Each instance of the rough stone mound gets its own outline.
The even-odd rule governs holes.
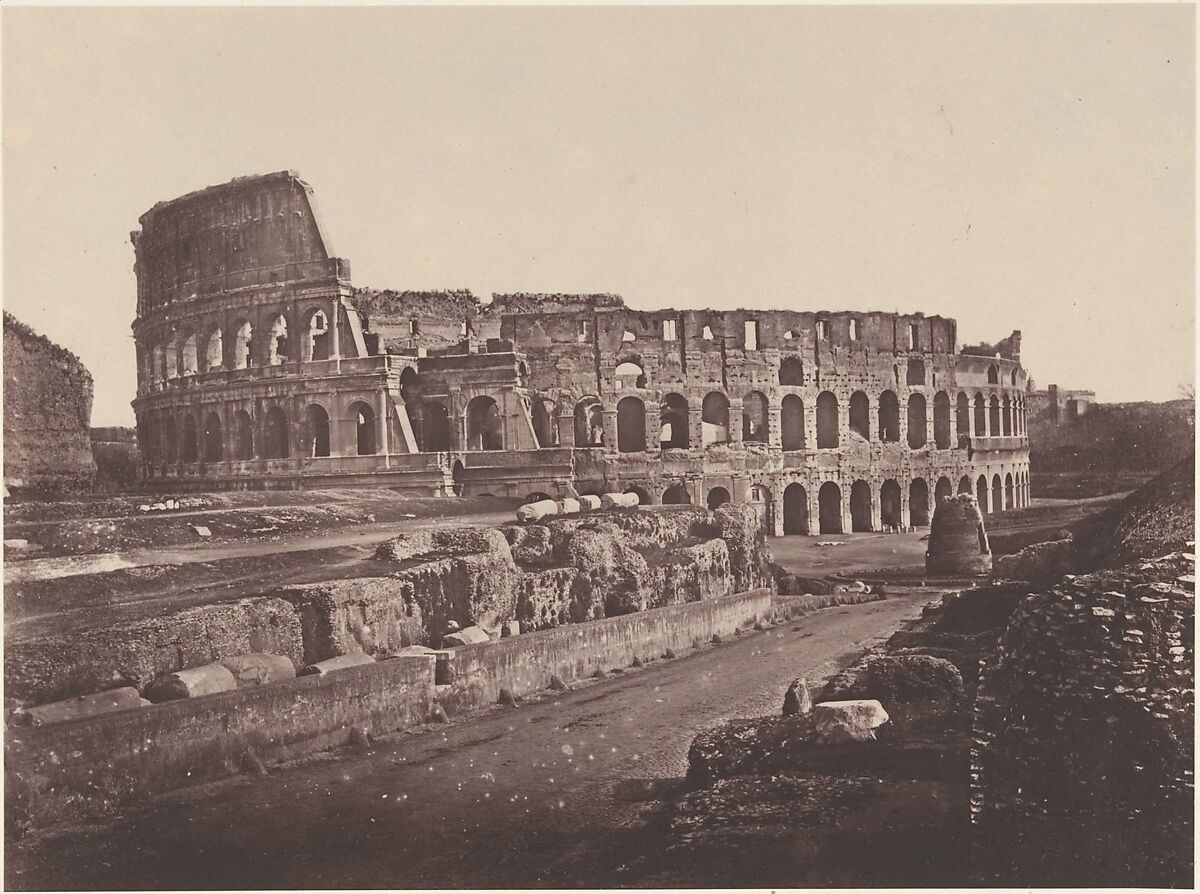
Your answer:
[[[932,520],[925,561],[927,573],[934,575],[971,575],[985,573],[992,569],[992,557],[982,517],[974,495],[960,494],[939,500]]]
[[[925,654],[871,655],[834,677],[821,694],[825,700],[846,699],[877,698],[889,703],[928,700],[954,703],[962,698],[964,690],[963,678],[955,664],[948,660]]]
[[[1079,560],[1074,542],[1070,538],[1033,544],[1011,555],[997,557],[995,564],[995,577],[1006,580],[1021,580],[1032,581],[1053,579],[1075,570]]]

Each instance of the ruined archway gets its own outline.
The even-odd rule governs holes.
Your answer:
[[[1003,487],[1002,480],[999,474],[994,474],[992,481],[992,498],[991,503],[993,512],[999,512],[1006,508],[1003,498]]]
[[[324,407],[319,404],[312,404],[306,408],[304,420],[304,440],[309,457],[328,457],[330,453],[330,424],[328,414]]]
[[[774,509],[771,491],[765,486],[756,484],[750,488],[750,502],[756,509],[764,532],[768,535],[774,534]]]
[[[1002,435],[1007,436],[1012,436],[1012,404],[1008,395],[1005,395],[1002,400],[1001,414],[1002,428]]]
[[[234,417],[234,459],[241,461],[253,459],[254,451],[253,422],[249,413],[245,410],[238,410]]]
[[[196,463],[198,458],[198,442],[195,418],[190,413],[183,418],[181,449],[181,462],[186,463]]]
[[[785,386],[802,386],[804,382],[803,362],[798,358],[793,356],[783,358],[779,370],[779,384]]]
[[[809,535],[809,516],[806,490],[800,483],[792,483],[785,488],[783,498],[783,531],[785,535]]]
[[[849,409],[849,428],[851,433],[857,435],[865,441],[870,441],[870,412],[869,399],[863,391],[856,391],[850,396]]]
[[[219,415],[211,411],[205,418],[203,441],[204,442],[203,455],[204,463],[218,463],[223,460],[224,446],[223,428]]]
[[[927,403],[924,395],[919,393],[910,394],[908,401],[907,416],[908,427],[907,438],[908,446],[912,449],[917,449],[925,446],[927,439]]]
[[[238,325],[236,330],[233,357],[234,369],[243,369],[253,365],[252,344],[252,324],[248,321],[242,320]]]
[[[445,402],[437,399],[420,400],[420,415],[421,449],[425,452],[440,452],[449,451],[451,446],[451,420],[449,410]]]
[[[650,505],[651,501],[649,493],[645,488],[635,485],[631,485],[625,489],[624,493],[636,495],[639,505]]]
[[[817,448],[822,449],[830,449],[839,447],[838,401],[834,394],[828,391],[823,391],[818,396],[816,404],[817,439]],[[824,533],[824,524],[821,529]]]
[[[282,408],[274,406],[267,413],[264,421],[263,448],[264,457],[268,459],[277,459],[288,458],[290,451],[290,442],[288,428],[288,419]]]
[[[302,358],[306,361],[318,361],[330,359],[331,354],[330,346],[331,330],[329,318],[323,309],[316,308],[309,311],[304,319],[302,353]]]
[[[999,367],[996,365],[989,365],[987,372],[987,379],[989,384],[999,384]]]
[[[976,499],[981,512],[985,514],[990,512],[991,508],[989,498],[989,490],[986,475],[980,475],[976,482]]]
[[[497,403],[491,396],[479,395],[469,401],[466,410],[466,449],[474,451],[495,451],[503,449],[503,429],[502,420]]]
[[[686,398],[677,393],[669,393],[663,399],[660,409],[661,424],[660,435],[660,446],[664,449],[690,447],[690,427],[689,408]]]
[[[989,426],[988,435],[994,437],[1001,434],[1000,411],[1000,405],[999,398],[995,395],[991,395],[989,402]]]
[[[729,442],[729,400],[722,392],[710,392],[703,398],[702,409],[702,441],[704,445]]]
[[[899,442],[899,411],[898,398],[892,390],[886,390],[881,393],[878,401],[879,407],[879,424],[880,440],[884,442]]]
[[[826,482],[820,486],[818,494],[819,522],[821,534],[843,534],[841,492],[839,486],[833,482]]]
[[[180,376],[194,376],[198,371],[198,359],[197,340],[194,333],[188,335],[184,340],[181,349],[181,354],[180,363],[181,367]]]
[[[1005,494],[1005,504],[1007,508],[1014,508],[1016,504],[1014,500],[1014,485],[1012,473],[1007,473],[1004,480]]]
[[[943,500],[952,497],[954,492],[952,481],[948,477],[942,476],[937,481],[935,487],[935,506]]]
[[[714,510],[731,501],[731,496],[726,488],[718,486],[710,489],[706,500],[709,510]]]
[[[934,424],[934,441],[937,449],[949,449],[951,445],[951,421],[949,396],[944,391],[940,391],[935,395],[933,412]]]
[[[781,433],[782,449],[786,451],[805,449],[805,430],[804,407],[802,399],[796,395],[785,395],[782,401],[781,408]]]
[[[541,397],[536,397],[533,402],[531,413],[532,423],[539,448],[548,448],[558,446],[559,440],[558,436],[557,407],[554,401]]]
[[[603,412],[599,399],[593,396],[585,396],[576,403],[574,409],[574,423],[575,447],[595,447],[602,446],[604,442]]]
[[[970,400],[965,392],[958,392],[956,400],[956,422],[957,432],[960,438],[971,434],[971,417]]]
[[[769,417],[768,402],[766,397],[761,391],[753,391],[746,395],[743,401],[742,422],[742,436],[743,442],[752,443],[767,443],[769,439]]]
[[[628,395],[617,403],[617,450],[622,453],[637,452],[646,450],[645,408],[642,399]]]
[[[981,393],[976,393],[974,400],[974,408],[973,433],[975,437],[984,437],[986,434],[986,406],[985,399]]]
[[[356,455],[372,455],[377,453],[378,447],[376,439],[376,415],[374,410],[367,402],[357,401],[348,406],[348,417],[355,430],[355,449]]]
[[[910,525],[914,527],[926,526],[930,523],[929,491],[927,482],[921,478],[916,478],[911,481],[909,488],[909,509]]]
[[[872,528],[872,508],[871,489],[869,483],[860,479],[853,483],[850,496],[851,526],[853,532],[870,532]]]
[[[641,389],[647,386],[646,372],[640,362],[632,360],[624,360],[615,367],[616,389],[621,390],[631,388]]]
[[[662,496],[662,503],[665,505],[683,505],[691,503],[691,497],[686,487],[682,483],[678,483],[671,486],[665,490]]]
[[[221,329],[218,325],[207,337],[204,349],[204,372],[211,372],[221,370],[224,362],[223,351],[223,337]]]
[[[970,478],[969,476],[963,476],[960,480],[957,489],[957,494],[971,494],[973,489]]]
[[[881,523],[886,527],[899,527],[902,523],[901,491],[898,482],[893,479],[888,479],[883,482],[880,491],[880,509]]]
[[[287,321],[283,314],[279,314],[272,323],[268,344],[268,365],[280,365],[288,361],[288,326]]]

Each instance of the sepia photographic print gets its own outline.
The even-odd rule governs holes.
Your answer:
[[[168,6],[7,4],[0,14],[3,150],[3,554],[4,888],[16,890],[1192,887],[1194,841],[1196,13],[1194,4]]]

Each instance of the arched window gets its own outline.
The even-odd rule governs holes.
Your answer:
[[[710,489],[707,499],[707,505],[710,510],[715,510],[721,506],[729,502],[731,498],[727,489],[719,486]]]
[[[198,357],[197,352],[197,343],[195,333],[188,335],[183,342],[181,352],[181,376],[193,376],[198,372],[197,361]]]
[[[689,428],[690,424],[688,404],[686,398],[677,393],[669,393],[664,398],[660,408],[661,427],[660,434],[660,446],[665,449],[672,448],[687,448],[690,444]]]
[[[841,494],[839,486],[833,482],[826,482],[820,486],[818,494],[820,534],[843,534]]]
[[[253,459],[254,454],[253,422],[249,414],[246,410],[238,410],[234,417],[234,442],[233,459],[241,461]]]
[[[852,532],[870,532],[872,528],[872,520],[871,491],[870,486],[865,480],[856,480],[852,485],[850,498],[851,520]]]
[[[288,360],[288,327],[286,318],[281,314],[275,318],[270,331],[268,362],[271,365],[280,365]]]
[[[927,439],[927,406],[924,394],[914,393],[909,395],[907,412],[908,426],[907,442],[910,448],[915,449],[925,446]]]
[[[1015,506],[1014,495],[1014,484],[1012,475],[1009,472],[1005,477],[1004,483],[1005,487],[1005,503],[1006,507],[1011,508]]]
[[[930,520],[929,507],[929,491],[927,483],[924,479],[918,478],[910,482],[909,495],[909,503],[910,525],[914,527],[928,525]]]
[[[779,384],[786,386],[800,386],[804,384],[803,377],[803,363],[799,358],[792,356],[787,356],[781,362],[779,372]]]
[[[179,377],[179,353],[180,345],[178,335],[173,335],[166,345],[165,368],[165,378],[169,380]]]
[[[1008,436],[1012,436],[1012,405],[1009,396],[1005,395],[1002,400],[1001,421],[1002,419],[1002,434]]]
[[[282,408],[274,406],[267,412],[264,422],[263,441],[263,454],[265,459],[285,459],[290,455],[290,447],[289,426],[287,416]]]
[[[880,440],[884,442],[899,442],[899,413],[898,400],[896,394],[888,389],[879,394],[879,422]]]
[[[935,446],[939,449],[947,449],[951,448],[950,401],[949,396],[943,391],[938,391],[934,398],[934,436]]]
[[[834,394],[825,390],[818,395],[816,409],[817,435],[817,448],[822,449],[838,448],[839,444],[838,402]],[[824,532],[824,524],[821,531]]]
[[[851,433],[857,435],[866,441],[870,441],[870,416],[869,399],[863,391],[856,391],[850,396],[849,409],[849,426]],[[852,491],[852,503],[853,501],[853,489]]]
[[[981,393],[976,393],[974,400],[974,417],[973,432],[976,437],[982,437],[986,436],[986,404],[985,399]]]
[[[922,386],[926,384],[925,379],[925,365],[923,361],[919,359],[913,358],[908,360],[907,367],[906,383],[910,386]]]
[[[902,525],[901,512],[901,493],[899,483],[893,479],[883,481],[880,492],[881,523],[886,527],[898,527]]]
[[[444,401],[435,399],[429,399],[420,401],[421,430],[422,434],[421,449],[426,452],[441,452],[450,450],[451,440],[451,422],[448,407]]]
[[[792,483],[785,488],[783,499],[783,529],[785,535],[807,535],[809,531],[809,522],[807,496],[805,488],[800,483]]]
[[[620,400],[617,405],[617,450],[622,453],[643,451],[647,449],[645,423],[645,411],[644,404],[640,398],[629,396]]]
[[[989,491],[987,479],[985,475],[979,475],[976,484],[976,497],[981,513],[988,514],[991,510],[989,504]]]
[[[603,411],[598,398],[591,396],[585,396],[576,403],[574,410],[575,447],[587,447],[602,446],[604,442],[604,434]]]
[[[252,327],[249,321],[242,320],[236,331],[233,361],[235,369],[243,369],[253,365],[252,342]]]
[[[183,417],[181,452],[181,462],[186,463],[196,463],[198,458],[198,439],[195,418],[189,414]]]
[[[1017,383],[1018,376],[1016,367],[1011,372],[1010,380],[1010,384],[1015,387]]]
[[[167,378],[166,365],[166,359],[167,353],[163,345],[155,345],[152,350],[151,371],[151,378],[154,383],[161,383]]]
[[[204,462],[209,463],[218,463],[223,460],[224,444],[222,424],[218,413],[212,412],[207,415],[204,428]]]
[[[704,397],[702,405],[702,441],[704,445],[727,442],[729,438],[729,402],[726,396],[720,392],[710,392]]]
[[[989,365],[987,373],[988,384],[999,384],[999,368],[995,365]]]
[[[308,451],[308,455],[312,457],[330,457],[330,427],[328,414],[324,407],[318,404],[312,404],[306,408],[304,440]]]
[[[536,397],[533,402],[531,414],[534,431],[539,447],[544,448],[557,447],[559,442],[558,433],[557,408],[554,401],[541,397]]]
[[[989,429],[988,434],[993,437],[1001,435],[1000,406],[999,398],[994,394],[990,396],[989,405]]]
[[[666,505],[682,505],[691,503],[690,495],[683,484],[678,483],[671,486],[665,490],[662,496],[662,503]]]
[[[466,450],[503,450],[502,418],[495,400],[488,396],[481,395],[474,398],[468,403],[466,412],[467,438]]]
[[[360,400],[351,404],[348,409],[350,420],[355,427],[356,439],[356,455],[373,455],[377,452],[376,433],[376,415],[374,409],[367,403]]]
[[[630,388],[645,388],[648,383],[644,369],[639,363],[632,360],[625,360],[617,365],[615,370],[616,386],[618,390]]]
[[[323,309],[314,309],[309,312],[306,319],[303,333],[302,358],[306,361],[317,361],[329,359],[330,355],[330,342],[331,338],[329,318]]]
[[[957,494],[972,494],[972,484],[969,476],[963,476],[960,480],[957,489]]]
[[[971,432],[970,423],[970,400],[965,392],[958,392],[956,400],[956,426],[959,437],[969,436]]]
[[[1003,495],[1003,487],[1002,480],[999,474],[994,474],[992,482],[992,512],[998,512],[1009,507],[1004,504]]]
[[[204,356],[204,371],[208,372],[221,370],[224,364],[222,331],[218,325],[209,335],[206,342]]]
[[[747,394],[743,401],[742,424],[743,442],[760,443],[766,443],[769,439],[769,414],[767,397],[761,392],[755,391]]]
[[[935,488],[935,508],[940,502],[953,496],[953,484],[948,477],[943,476],[938,479]]]
[[[805,449],[805,430],[804,407],[802,399],[796,395],[792,394],[784,396],[781,407],[781,431],[782,449],[786,451]]]

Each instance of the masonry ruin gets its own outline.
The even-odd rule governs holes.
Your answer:
[[[997,344],[959,348],[955,320],[920,314],[776,311],[635,310],[616,295],[496,294],[486,305],[468,291],[410,292],[355,290],[348,262],[333,255],[308,187],[293,171],[238,179],[153,206],[134,233],[139,308],[133,327],[138,358],[137,433],[144,482],[178,489],[385,485],[406,494],[564,498],[615,491],[635,493],[643,504],[755,504],[769,533],[798,534],[885,530],[928,525],[936,499],[971,492],[985,513],[1029,504],[1026,373],[1020,364],[1020,332]]]

